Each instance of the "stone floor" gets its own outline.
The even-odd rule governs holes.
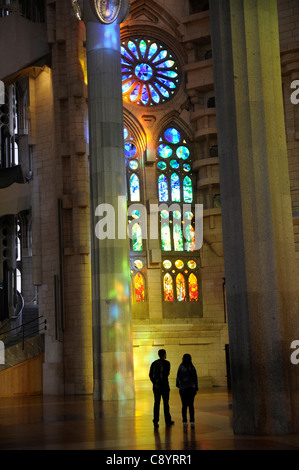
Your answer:
[[[152,423],[153,396],[151,390],[137,392],[135,401],[113,402],[94,402],[91,396],[61,397],[43,396],[0,398],[0,450],[86,450],[121,451],[167,451],[228,450],[299,450],[299,435],[262,437],[252,436],[234,436],[232,429],[232,420],[231,397],[226,389],[215,388],[211,389],[200,389],[195,399],[196,417],[195,429],[183,429],[181,418],[181,405],[177,390],[173,390],[170,395],[170,405],[172,417],[176,424],[171,428],[166,428],[162,419],[159,429],[155,430]]]

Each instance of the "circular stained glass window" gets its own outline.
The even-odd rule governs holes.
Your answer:
[[[162,171],[166,169],[167,168],[167,164],[164,162],[160,161],[158,164],[158,169]]]
[[[195,269],[197,265],[195,261],[193,260],[189,260],[188,263],[187,262],[189,268],[191,269]]]
[[[125,101],[140,105],[151,106],[161,104],[170,99],[174,94],[177,88],[179,81],[179,73],[177,60],[172,52],[163,45],[158,42],[151,39],[137,39],[128,40],[122,41],[121,50],[122,84],[123,97]]]
[[[164,260],[163,263],[163,267],[166,269],[170,269],[172,265],[171,261],[169,260]]]
[[[164,135],[166,140],[171,143],[174,144],[176,144],[180,142],[181,138],[180,134],[178,130],[174,128],[169,128],[165,131]]]
[[[135,155],[137,151],[136,147],[133,143],[127,142],[125,144],[125,154],[127,157],[131,157],[135,156]]]
[[[143,265],[143,262],[140,260],[135,260],[134,262],[134,266],[138,269],[142,269]]]
[[[190,172],[191,170],[191,165],[186,163],[183,165],[183,170],[186,172]]]
[[[190,153],[187,147],[185,146],[181,146],[177,148],[176,153],[177,157],[184,160],[188,159]]]
[[[168,145],[162,144],[160,144],[157,150],[158,154],[161,158],[169,158],[172,154],[172,150]]]
[[[170,166],[174,169],[178,169],[179,167],[179,162],[176,160],[171,160],[170,162]]]
[[[131,160],[129,163],[129,167],[133,170],[139,169],[138,168],[138,162],[135,160]]]
[[[182,260],[178,260],[175,262],[175,266],[179,269],[182,269],[184,266],[184,264]]]

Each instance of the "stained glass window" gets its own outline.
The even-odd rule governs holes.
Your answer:
[[[194,259],[185,260],[181,258],[167,258],[162,261],[163,282],[164,296],[165,301],[171,300],[179,302],[185,301],[194,302],[199,302],[199,296],[197,263]]]
[[[138,158],[138,151],[137,146],[131,133],[125,126],[124,128],[124,138],[125,142],[124,146],[125,150],[125,155],[127,171],[128,191],[129,198],[129,202],[139,202],[141,199],[141,195],[140,176],[139,172],[140,168],[140,164]]]
[[[174,300],[173,283],[172,276],[168,273],[167,272],[164,276],[163,282],[164,288],[164,300],[167,301],[172,301]]]
[[[139,179],[137,175],[136,174],[132,174],[130,178],[130,199],[133,203],[134,202],[140,201],[140,190]]]
[[[157,41],[146,38],[135,38],[122,41],[121,48],[122,88],[123,97],[125,101],[143,106],[152,106],[161,104],[168,100],[175,94],[179,81],[179,72],[177,60],[172,51]]]
[[[134,280],[135,288],[135,301],[138,302],[144,302],[145,300],[145,288],[143,275],[141,273],[137,273],[135,276]]]
[[[161,235],[162,247],[162,251],[171,251],[171,237],[169,224],[165,223],[164,223],[161,228]]]
[[[182,251],[184,250],[183,239],[183,234],[182,230],[181,225],[177,224],[174,224],[173,231],[174,249],[176,251]]]
[[[182,273],[179,273],[176,277],[176,288],[177,300],[180,301],[186,301],[186,294],[185,281],[184,277]]]
[[[162,173],[159,177],[158,182],[159,200],[161,202],[167,202],[168,200],[168,184],[167,177],[163,174]]]
[[[142,251],[142,233],[140,225],[137,223],[135,223],[132,228],[132,235],[133,247],[133,251]]]
[[[197,279],[194,273],[191,273],[189,276],[188,280],[189,288],[189,300],[192,301],[198,301],[198,286]]]
[[[186,141],[179,130],[174,127],[169,127],[161,133],[157,148],[158,191],[159,195],[159,201],[164,202],[172,202],[193,203],[193,189],[192,178],[191,153]]]

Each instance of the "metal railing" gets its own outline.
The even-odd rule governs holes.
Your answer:
[[[22,343],[22,349],[24,350],[25,339],[31,338],[38,335],[47,330],[47,320],[40,321],[44,316],[40,316],[23,324],[0,333],[0,340],[4,343],[6,347],[11,346]],[[15,334],[12,333],[15,331]]]

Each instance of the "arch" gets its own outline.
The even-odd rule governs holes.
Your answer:
[[[189,276],[188,280],[189,298],[190,301],[198,301],[198,283],[196,275],[193,273],[192,272]]]
[[[176,290],[177,300],[180,301],[186,301],[186,290],[185,279],[182,273],[178,273],[176,277]]]
[[[164,301],[174,301],[173,281],[172,277],[169,273],[166,273],[164,276],[163,280],[164,296]]]
[[[134,278],[134,288],[135,294],[134,298],[135,302],[144,302],[145,300],[145,281],[143,276],[140,272],[136,274]]]

